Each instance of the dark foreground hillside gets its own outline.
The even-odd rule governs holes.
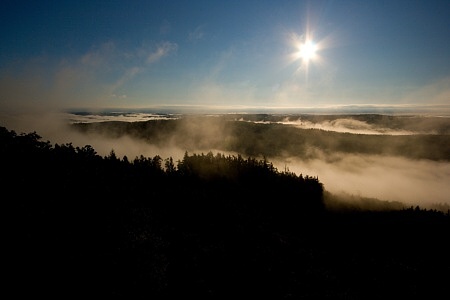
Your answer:
[[[449,244],[450,216],[446,213],[418,208],[378,211],[327,211],[323,198],[324,188],[317,178],[278,171],[269,161],[217,154],[186,154],[181,162],[156,157],[117,158],[113,151],[106,157],[99,156],[91,146],[75,147],[70,144],[56,145],[41,141],[37,133],[19,134],[0,126],[0,148],[2,171],[2,209],[7,231],[4,241],[6,285],[15,296],[102,297],[153,298],[209,297],[214,298],[259,297],[309,299],[377,299],[390,297],[440,299],[447,295],[450,276]]]

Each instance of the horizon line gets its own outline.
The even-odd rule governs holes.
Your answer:
[[[263,105],[259,106],[243,105],[217,105],[195,104],[162,104],[158,105],[121,107],[79,107],[67,108],[62,111],[70,113],[77,112],[135,112],[154,112],[156,111],[170,113],[216,113],[220,112],[225,113],[325,113],[340,114],[351,113],[370,114],[374,113],[389,114],[428,114],[450,116],[450,104],[339,104],[315,106],[271,106]]]

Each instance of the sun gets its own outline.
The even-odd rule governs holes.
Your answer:
[[[309,40],[301,44],[300,44],[298,53],[297,54],[297,55],[300,60],[301,58],[303,62],[308,63],[308,62],[316,57],[317,46],[315,45],[313,41]]]
[[[289,45],[291,50],[286,57],[288,65],[293,64],[297,65],[294,74],[297,75],[304,72],[307,80],[310,68],[313,64],[316,65],[323,65],[324,61],[322,57],[320,52],[324,49],[324,39],[315,40],[311,32],[306,32],[300,35],[294,32],[290,32],[288,36],[287,42]]]

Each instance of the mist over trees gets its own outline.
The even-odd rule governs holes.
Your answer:
[[[385,155],[398,156],[414,159],[426,159],[440,161],[450,161],[450,121],[445,118],[421,118],[372,115],[332,116],[307,116],[254,115],[186,116],[180,119],[166,120],[155,120],[139,122],[118,122],[76,123],[71,126],[75,129],[86,134],[99,134],[110,137],[116,138],[127,135],[159,146],[167,146],[176,145],[189,151],[196,151],[200,149],[215,149],[239,153],[246,156],[273,158],[283,156],[297,157],[305,159],[318,157],[318,152],[327,155],[337,153],[373,155]],[[360,134],[355,134],[313,129],[306,129],[280,123],[284,120],[299,120],[317,123],[336,120],[346,118],[378,126],[380,128],[396,130],[422,130],[415,134],[404,135]]]
[[[8,233],[6,241],[8,285],[18,295],[93,296],[146,297],[164,298],[185,296],[212,297],[261,296],[307,298],[354,298],[377,299],[390,296],[436,299],[446,293],[450,267],[448,257],[450,247],[446,240],[450,227],[450,214],[418,207],[400,208],[387,207],[382,211],[327,208],[325,201],[326,191],[317,177],[277,170],[269,160],[210,152],[186,154],[179,161],[158,156],[118,157],[113,150],[102,158],[91,145],[76,147],[70,143],[53,145],[34,132],[21,135],[0,126],[0,143],[3,201]]]

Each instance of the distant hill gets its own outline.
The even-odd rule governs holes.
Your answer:
[[[450,118],[400,117],[373,115],[332,116],[297,116],[275,115],[242,115],[206,116],[199,116],[187,116],[179,119],[165,120],[156,120],[137,122],[116,122],[76,123],[71,126],[78,131],[87,134],[99,134],[109,137],[117,138],[126,135],[159,146],[167,146],[174,145],[192,152],[201,149],[215,149],[234,152],[247,156],[272,159],[278,156],[287,156],[303,158],[315,158],[317,150],[326,154],[341,153],[400,156],[413,159],[425,159],[443,161],[450,161]],[[391,135],[387,134],[359,134],[345,133],[316,129],[306,129],[295,126],[278,123],[284,120],[298,120],[298,117],[305,121],[318,123],[324,120],[332,120],[338,118],[351,118],[355,120],[362,120],[368,124],[376,124],[377,128],[386,128],[417,131],[433,131],[434,134]]]

